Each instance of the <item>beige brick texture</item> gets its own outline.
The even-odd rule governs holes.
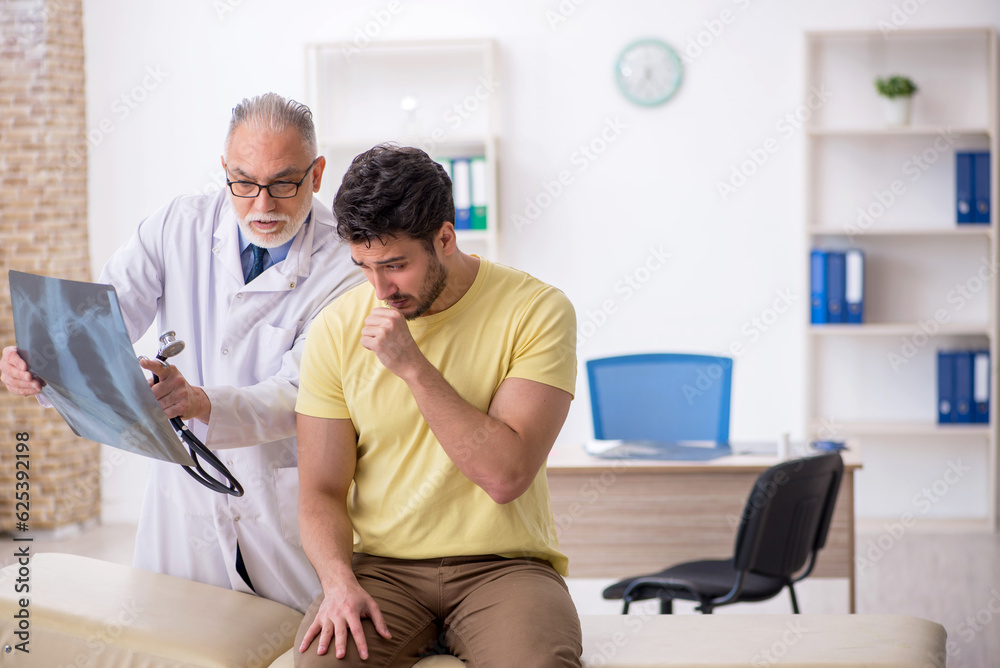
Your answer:
[[[86,160],[66,158],[72,152],[83,157],[86,153],[82,0],[0,0],[0,241],[0,345],[13,345],[15,337],[11,313],[7,270],[11,269],[77,280],[90,280],[87,229]],[[75,436],[53,409],[43,409],[35,400],[13,396],[0,387],[0,531],[19,533],[16,500],[19,469],[30,496],[28,530],[54,530],[100,517],[100,445]],[[18,434],[27,434],[27,452],[18,452]]]

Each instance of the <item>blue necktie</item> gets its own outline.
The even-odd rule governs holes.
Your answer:
[[[251,244],[252,257],[252,261],[250,269],[244,281],[248,284],[263,272],[265,259],[268,257],[267,249]],[[237,540],[236,566],[237,572],[252,591],[256,591],[251,581],[244,562],[241,551],[239,542]]]
[[[267,250],[264,248],[251,244],[252,256],[252,262],[250,270],[246,277],[245,282],[248,284],[261,274],[264,268],[265,259],[268,257]]]

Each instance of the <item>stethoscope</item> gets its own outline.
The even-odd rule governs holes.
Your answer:
[[[243,487],[218,458],[189,429],[179,417],[172,417],[169,421],[186,446],[194,462],[194,467],[182,465],[182,468],[198,482],[214,491],[239,497],[245,493]],[[177,339],[174,331],[166,331],[158,337],[160,344],[156,358],[165,368],[169,366],[167,359],[177,355],[185,349],[185,343]],[[226,479],[227,483],[222,483],[203,469],[199,461],[200,456]],[[153,373],[154,384],[160,381]]]

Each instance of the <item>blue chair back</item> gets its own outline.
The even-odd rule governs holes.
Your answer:
[[[732,358],[686,354],[639,354],[589,360],[587,364],[595,437],[601,439],[646,440],[663,442],[700,441],[728,443],[732,370]]]

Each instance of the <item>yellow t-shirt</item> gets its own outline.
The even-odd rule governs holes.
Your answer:
[[[370,284],[364,282],[325,308],[311,325],[302,359],[296,412],[315,417],[352,420],[358,436],[356,473],[347,506],[355,531],[355,552],[406,559],[495,554],[505,557],[534,557],[549,560],[562,575],[567,573],[567,558],[559,552],[544,465],[525,494],[508,504],[498,504],[461,473],[442,448],[422,416],[406,384],[381,364],[376,355],[359,344],[364,320],[374,307],[382,306]],[[505,378],[514,377],[536,381],[573,393],[576,379],[575,310],[562,292],[522,272],[481,259],[477,277],[467,293],[446,311],[408,321],[411,334],[423,354],[466,401],[486,413],[495,392]],[[491,445],[489,434],[478,435],[465,446],[469,456]]]

